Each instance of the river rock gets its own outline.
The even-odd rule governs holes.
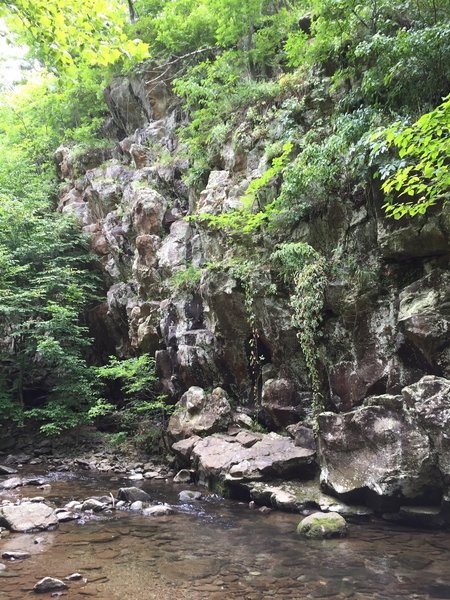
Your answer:
[[[181,502],[188,503],[194,501],[201,500],[202,496],[201,492],[196,491],[184,490],[179,493],[179,499]]]
[[[45,593],[57,591],[69,589],[68,588],[67,584],[60,580],[52,577],[45,577],[33,586],[33,591],[36,593]]]
[[[45,484],[46,480],[42,478],[37,478],[33,477],[31,478],[27,478],[22,480],[22,485],[27,486],[25,485],[34,486],[41,486]]]
[[[58,519],[53,508],[43,503],[23,503],[19,505],[8,505],[0,507],[0,524],[5,526],[13,532],[22,532],[41,531],[58,527]]]
[[[106,508],[106,505],[97,499],[91,498],[86,500],[82,503],[81,510],[84,511],[91,510],[95,512],[100,512]]]
[[[6,490],[14,489],[23,485],[22,479],[18,477],[14,477],[6,480],[1,483],[0,482],[0,487]]]
[[[232,422],[232,411],[226,392],[221,388],[215,388],[212,393],[208,394],[202,388],[193,386],[182,397],[176,406],[174,414],[171,417],[168,426],[168,433],[176,440],[180,440],[184,438],[188,438],[196,434],[206,435],[223,430]]]
[[[1,465],[0,463],[0,474],[7,475],[13,475],[17,473],[17,470],[11,467],[5,465]]]
[[[302,520],[297,527],[297,533],[304,537],[315,539],[319,539],[337,537],[345,537],[347,534],[347,525],[345,519],[337,513],[313,513]]]
[[[130,510],[138,512],[142,510],[144,505],[143,506],[143,502],[138,500],[138,501],[133,502],[130,507]]]
[[[193,474],[192,470],[182,469],[175,475],[174,480],[173,478],[174,483],[190,483],[192,480]]]
[[[6,560],[23,560],[29,558],[31,555],[28,551],[14,550],[11,551],[6,551],[1,554],[2,558]]]
[[[79,573],[73,573],[64,578],[66,579],[64,580],[71,581],[78,581],[82,579],[84,577]]]
[[[146,502],[150,502],[151,500],[150,496],[144,491],[139,488],[135,487],[129,487],[127,488],[120,488],[118,492],[118,500],[123,500],[123,501],[132,503],[138,501]]]
[[[57,512],[56,510],[56,515],[59,522],[67,522],[80,519],[81,517],[79,514],[64,510],[58,510]]]
[[[150,516],[154,517],[170,515],[174,514],[175,510],[167,504],[163,504],[161,505],[157,505],[146,508],[142,511],[144,516]]]

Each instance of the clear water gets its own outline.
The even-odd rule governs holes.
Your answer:
[[[7,564],[7,570],[0,573],[0,600],[19,600],[36,597],[31,588],[43,576],[64,577],[74,572],[80,572],[88,582],[72,582],[65,596],[70,599],[125,600],[233,599],[254,600],[269,598],[296,600],[325,599],[385,600],[450,598],[450,533],[409,529],[373,523],[350,524],[350,537],[341,540],[309,541],[296,537],[295,530],[299,516],[274,512],[263,514],[251,510],[245,505],[211,496],[190,505],[180,505],[177,493],[186,486],[144,481],[142,487],[157,501],[166,501],[178,508],[178,514],[157,518],[146,518],[135,514],[119,512],[111,516],[100,516],[90,520],[62,524],[57,531],[34,534],[14,534],[0,541],[0,551],[15,549],[28,550],[33,554],[30,559]],[[117,491],[124,481],[98,475],[48,473],[52,488],[45,495],[56,503]],[[9,498],[20,494],[44,495],[34,488],[25,487],[10,493]],[[35,538],[41,538],[41,543],[35,544]]]

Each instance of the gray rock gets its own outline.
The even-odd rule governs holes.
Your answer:
[[[450,300],[450,272],[437,269],[426,276],[403,289],[399,297],[399,305],[398,322],[400,330],[404,337],[400,351],[409,353],[413,350],[422,358],[422,362],[431,369],[449,367],[448,360],[445,356],[450,346],[450,318],[448,312],[448,307]]]
[[[68,589],[67,584],[60,580],[52,577],[45,577],[38,582],[37,582],[33,588],[34,593],[45,593]]]
[[[12,475],[17,473],[17,470],[11,467],[5,465],[1,465],[0,463],[0,474],[8,475]]]
[[[192,436],[188,438],[177,442],[172,445],[172,448],[176,454],[179,459],[186,464],[189,464],[190,457],[193,449],[196,443],[201,440],[200,436]]]
[[[133,502],[130,507],[130,510],[138,512],[142,510],[144,505],[142,501],[138,500],[134,502]]]
[[[369,398],[364,407],[342,414],[324,413],[319,416],[319,442],[322,483],[336,494],[357,494],[366,493],[366,499],[385,512],[399,509],[401,499],[415,500],[426,499],[430,501],[439,499],[443,491],[443,482],[450,474],[450,444],[445,433],[450,425],[450,381],[436,376],[425,376],[417,383],[403,389],[401,396],[386,395]]]
[[[82,575],[79,573],[74,573],[70,575],[69,574],[66,578],[65,576],[65,580],[70,581],[78,581],[82,579]]]
[[[135,487],[129,487],[127,488],[120,488],[118,492],[118,500],[123,500],[123,501],[132,503],[138,501],[146,502],[150,502],[151,500],[150,496],[144,491],[139,488]]]
[[[348,533],[346,521],[343,517],[336,513],[313,513],[302,520],[297,527],[297,533],[304,537],[314,539],[319,539],[339,537],[345,537]]]
[[[300,397],[293,382],[286,379],[281,378],[279,379],[269,379],[263,385],[261,405],[263,409],[265,417],[269,424],[275,427],[284,427],[298,422],[303,413],[302,405]]]
[[[154,517],[171,515],[175,513],[175,510],[167,504],[163,504],[161,505],[157,505],[146,508],[142,511],[144,516],[150,516]]]
[[[26,478],[22,480],[22,485],[27,486],[27,485],[32,486],[41,486],[45,484],[46,480],[42,478],[38,478],[35,477],[31,478]]]
[[[184,490],[179,493],[179,499],[181,502],[188,503],[192,501],[196,501],[201,499],[203,497],[202,496],[201,492],[196,491]]]
[[[182,469],[175,475],[174,480],[173,478],[174,483],[190,483],[192,480],[193,474],[192,470]]]
[[[0,483],[0,487],[6,490],[14,489],[23,485],[22,480],[22,479],[18,477],[14,477],[6,480]]]
[[[10,551],[6,551],[2,552],[2,558],[6,560],[23,560],[31,557],[30,553],[26,551],[17,550],[15,550]]]
[[[82,517],[78,514],[70,511],[61,510],[63,511],[57,511],[56,514],[59,523],[60,522],[67,522],[80,519]]]
[[[99,512],[103,511],[106,507],[105,503],[99,501],[99,500],[92,498],[85,500],[82,504],[81,509],[82,511],[86,511],[91,510],[95,512]]]
[[[0,524],[5,526],[13,532],[24,532],[41,531],[58,527],[58,520],[53,508],[43,503],[23,503],[19,505],[9,505],[0,507]]]
[[[176,406],[175,412],[171,417],[168,426],[168,432],[176,441],[184,438],[188,438],[196,434],[208,434],[226,429],[232,420],[232,410],[226,392],[220,388],[215,388],[212,393],[208,394],[200,387],[191,387],[182,397]]]
[[[218,433],[198,441],[195,445],[192,452],[193,465],[199,472],[203,481],[211,478],[216,481],[226,481],[230,482],[256,480],[275,478],[302,477],[310,475],[315,471],[315,454],[314,450],[296,447],[292,439],[274,433],[268,434],[250,434],[257,440],[249,444],[248,434],[241,438],[244,444],[240,443],[239,435],[234,437]]]

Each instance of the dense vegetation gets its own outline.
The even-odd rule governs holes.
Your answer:
[[[257,144],[264,145],[267,171],[249,185],[240,210],[198,217],[212,227],[226,230],[235,244],[248,250],[261,230],[272,232],[279,244],[271,259],[286,283],[293,280],[292,298],[293,318],[318,397],[315,339],[319,322],[325,278],[323,257],[309,246],[290,243],[289,228],[323,209],[331,196],[345,198],[368,193],[377,177],[386,195],[385,211],[394,218],[408,218],[449,200],[450,8],[448,0],[140,0],[134,2],[9,0],[0,4],[0,16],[6,17],[12,41],[28,44],[32,58],[42,66],[23,85],[4,91],[0,103],[0,316],[0,419],[32,417],[44,422],[44,431],[56,432],[79,423],[103,410],[99,383],[106,375],[88,363],[89,336],[85,316],[102,290],[93,260],[75,222],[54,211],[56,192],[52,162],[53,151],[62,143],[85,146],[109,143],[101,135],[105,111],[102,89],[113,75],[131,70],[142,59],[160,65],[160,71],[181,98],[188,118],[180,133],[189,161],[188,185],[201,190],[210,170],[221,166],[221,150],[226,143],[242,154]],[[113,360],[114,373],[120,378],[120,366]],[[240,270],[243,281],[252,267]]]

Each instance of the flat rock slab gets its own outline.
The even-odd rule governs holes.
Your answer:
[[[315,451],[308,448],[297,447],[292,439],[275,434],[246,433],[245,436],[232,436],[224,434],[214,434],[195,443],[192,452],[192,463],[202,475],[215,477],[222,480],[237,481],[259,480],[268,478],[303,477],[313,474],[315,467]]]
[[[15,532],[28,532],[39,531],[56,528],[59,524],[57,516],[54,511],[53,508],[43,503],[23,503],[19,505],[8,505],[0,507],[0,524]]]
[[[175,513],[175,510],[167,504],[157,505],[146,508],[142,511],[144,516],[150,516],[155,517],[171,515]]]

